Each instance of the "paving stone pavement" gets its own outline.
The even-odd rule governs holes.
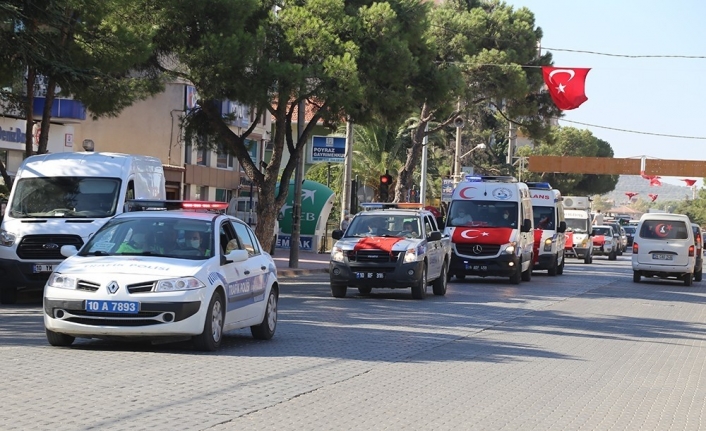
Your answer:
[[[628,255],[615,262],[597,260],[593,265],[571,264],[562,277],[535,274],[531,282],[512,287],[503,280],[472,280],[450,284],[447,295],[414,302],[407,290],[377,290],[368,298],[349,290],[347,299],[331,299],[325,274],[283,277],[278,333],[271,342],[254,341],[245,330],[228,336],[217,354],[195,353],[187,343],[157,346],[81,340],[73,349],[50,348],[43,337],[39,305],[30,303],[0,309],[0,364],[1,429],[112,430],[133,429],[228,430],[331,430],[436,429],[518,430],[695,430],[702,429],[706,329],[706,283],[689,288],[674,282],[631,283]]]

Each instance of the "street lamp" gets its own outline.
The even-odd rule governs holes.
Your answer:
[[[454,185],[458,184],[462,175],[460,171],[460,160],[470,154],[476,150],[483,150],[487,148],[487,145],[484,143],[480,143],[482,144],[479,144],[469,151],[460,156],[457,157],[457,163],[458,169],[457,167],[456,172],[453,177],[454,181]]]

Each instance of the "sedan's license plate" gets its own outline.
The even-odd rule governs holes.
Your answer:
[[[356,278],[359,279],[384,279],[384,273],[378,272],[356,272]]]
[[[140,305],[139,302],[127,301],[115,301],[93,300],[87,300],[85,304],[85,309],[90,312],[107,313],[136,314],[139,312]]]
[[[673,255],[669,254],[656,254],[656,253],[652,255],[652,258],[656,260],[673,260]]]
[[[46,264],[34,264],[33,267],[33,273],[53,272],[53,269],[54,265]]]

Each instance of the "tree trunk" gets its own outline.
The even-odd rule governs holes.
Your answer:
[[[34,104],[34,90],[36,79],[36,69],[31,66],[27,68],[26,91],[26,102],[24,103],[26,124],[25,133],[26,133],[25,150],[24,158],[27,158],[33,154],[33,148],[34,136],[33,132],[34,120],[33,114]]]
[[[6,167],[2,161],[1,159],[0,162],[0,174],[3,178],[4,182],[8,189],[8,191],[10,191],[12,187],[12,180],[7,172]]]
[[[47,153],[47,149],[51,117],[52,106],[55,99],[56,79],[52,77],[50,77],[47,84],[47,88],[45,98],[45,104],[43,110],[41,122],[37,154],[43,154]]]
[[[405,202],[408,190],[412,188],[414,171],[419,164],[421,159],[423,139],[426,132],[426,126],[429,120],[429,110],[426,102],[421,109],[420,121],[415,130],[412,136],[412,145],[407,151],[407,158],[403,168],[399,172],[395,188],[394,202]],[[423,171],[420,175],[427,175]]]

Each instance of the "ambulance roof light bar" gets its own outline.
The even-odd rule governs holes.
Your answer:
[[[368,203],[362,203],[361,205],[365,211],[376,209],[422,209],[423,205],[420,203],[393,203],[373,202]]]
[[[135,200],[126,200],[126,212],[143,211],[159,211],[190,210],[213,211],[225,211],[228,207],[228,203],[224,202],[196,201],[162,200],[145,200],[135,199]]]
[[[493,176],[471,175],[467,175],[464,177],[464,181],[469,182],[489,182],[512,183],[516,183],[519,181],[515,177],[509,176]]]
[[[543,190],[552,190],[552,189],[551,185],[547,182],[525,182],[528,187],[528,188],[532,189]]]

